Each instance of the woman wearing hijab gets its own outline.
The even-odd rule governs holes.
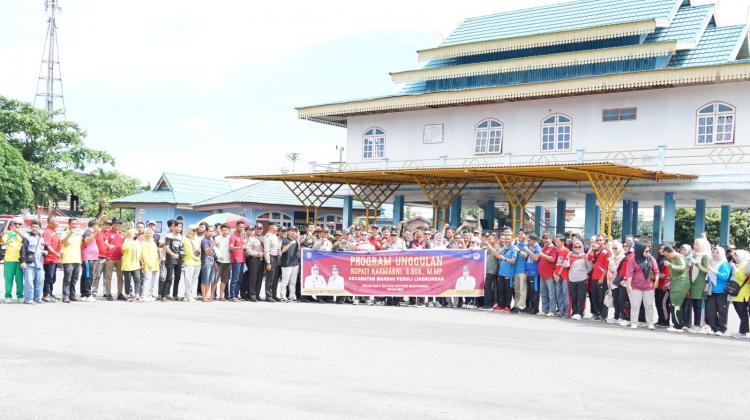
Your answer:
[[[659,277],[658,264],[654,258],[650,255],[650,247],[642,243],[635,243],[633,253],[635,257],[627,259],[627,266],[624,281],[626,285],[630,299],[630,327],[635,330],[638,326],[638,320],[642,301],[645,307],[647,325],[650,330],[654,330],[654,304],[655,290],[654,283]]]
[[[707,299],[706,312],[707,323],[710,327],[712,333],[716,335],[725,335],[727,328],[728,302],[726,291],[726,286],[731,274],[731,267],[726,258],[725,250],[721,247],[715,247],[712,252],[712,256],[707,276],[711,292]]]
[[[137,239],[137,230],[131,227],[127,232],[125,239],[122,246],[122,269],[124,280],[125,290],[128,302],[140,301],[139,295],[141,284],[141,256],[142,252],[141,243],[143,242]]]
[[[655,259],[657,262],[660,275],[656,282],[655,294],[657,315],[658,317],[657,325],[669,327],[669,309],[670,291],[671,273],[669,268],[664,263],[666,260],[664,250],[666,245],[663,244],[658,247],[658,251],[655,255]]]
[[[711,246],[707,239],[703,238],[699,238],[694,242],[693,249],[693,257],[691,273],[691,282],[689,296],[693,317],[693,325],[688,332],[697,333],[701,333],[704,322],[704,307],[706,280],[710,260]]]
[[[568,292],[570,297],[572,315],[571,320],[581,320],[585,309],[586,285],[586,281],[592,268],[592,263],[587,258],[584,248],[583,243],[578,240],[574,240],[573,249],[569,257],[570,264]]]
[[[745,337],[750,338],[750,315],[749,311],[750,293],[750,253],[743,250],[734,252],[737,263],[733,280],[740,286],[739,292],[736,296],[732,298],[732,304],[740,320],[739,333],[732,334],[733,337],[738,338]]]
[[[624,264],[626,255],[623,244],[620,241],[616,240],[610,244],[612,257],[610,260],[607,276],[608,282],[608,286],[611,292],[614,311],[614,316],[613,320],[606,319],[608,323],[617,323],[622,319],[622,308],[620,294],[625,292],[623,287],[618,287],[622,279],[620,276],[620,270]]]
[[[688,266],[685,258],[670,245],[664,245],[662,251],[665,258],[664,264],[670,271],[670,293],[669,298],[670,304],[669,308],[673,326],[668,327],[667,331],[674,332],[682,332],[687,329],[684,323],[683,314],[685,309],[683,305],[690,289],[690,281],[688,277]]]

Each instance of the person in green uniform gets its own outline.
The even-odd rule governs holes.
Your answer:
[[[23,239],[22,232],[23,220],[16,218],[11,223],[8,230],[0,237],[0,245],[5,245],[6,251],[4,262],[5,296],[5,303],[12,303],[12,289],[14,282],[16,286],[16,296],[19,303],[23,298],[24,291],[23,286],[23,272],[20,259],[21,250]]]
[[[697,333],[701,333],[704,322],[704,309],[706,278],[710,260],[711,246],[707,239],[700,238],[695,241],[693,246],[694,258],[691,273],[691,280],[689,298],[691,303],[693,314],[693,325],[688,332]]]
[[[688,277],[688,267],[685,258],[670,245],[665,245],[663,250],[666,261],[664,263],[667,268],[669,268],[671,274],[670,291],[670,312],[673,325],[666,330],[673,332],[683,332],[685,329],[681,311],[681,306],[685,300],[690,290],[690,280]]]

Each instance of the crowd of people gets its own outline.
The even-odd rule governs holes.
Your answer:
[[[587,297],[590,319],[634,328],[664,326],[668,331],[729,335],[727,328],[728,309],[731,302],[741,322],[735,337],[749,337],[750,252],[712,246],[704,235],[691,246],[653,245],[636,241],[632,236],[621,242],[597,236],[586,241],[578,235],[556,236],[514,233],[507,227],[501,232],[468,231],[465,224],[456,228],[446,225],[440,230],[424,228],[357,226],[339,231],[311,224],[301,233],[298,228],[237,222],[233,230],[226,224],[209,225],[202,223],[188,226],[185,233],[182,220],[168,220],[165,235],[157,234],[154,220],[125,227],[117,217],[100,225],[98,220],[91,220],[82,233],[75,218],[69,218],[62,234],[58,234],[57,220],[51,217],[44,232],[39,221],[32,221],[30,230],[24,229],[23,220],[14,220],[0,241],[6,248],[4,268],[6,304],[13,302],[13,285],[17,300],[29,304],[58,302],[94,302],[99,295],[105,300],[142,301],[243,301],[292,302],[304,299],[314,302],[427,307],[455,307],[568,318],[578,321],[584,318]],[[486,249],[485,295],[475,298],[409,297],[302,297],[300,291],[300,256],[304,248],[335,252],[422,249]],[[61,298],[52,294],[59,268],[63,273]]]

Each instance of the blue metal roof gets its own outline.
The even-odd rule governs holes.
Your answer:
[[[170,173],[164,173],[157,182],[152,191],[143,192],[129,196],[110,200],[111,203],[141,203],[145,204],[156,203],[185,204],[190,204],[207,199],[219,193],[225,193],[231,191],[231,184],[226,180],[201,177]]]
[[[696,49],[679,51],[672,59],[668,66],[671,67],[685,67],[700,66],[724,64],[735,60],[732,54],[737,48],[739,44],[744,41],[745,29],[745,25],[740,25],[721,27],[711,25],[706,29]]]
[[[441,47],[462,44],[578,30],[582,29],[641,21],[651,19],[669,23],[684,0],[578,0],[570,2],[506,12],[484,16],[468,18],[442,42]]]
[[[678,41],[678,43],[683,43],[694,44],[698,43],[704,31],[713,17],[715,7],[711,3],[710,5],[692,6],[681,7],[669,27],[663,28],[659,28],[647,37],[645,42],[650,43],[668,41]]]

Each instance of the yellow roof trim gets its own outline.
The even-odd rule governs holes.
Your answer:
[[[429,68],[390,73],[394,82],[401,83],[483,75],[517,71],[606,62],[620,60],[637,59],[672,54],[677,50],[677,41],[672,41],[665,42],[618,47],[562,53],[497,61],[437,68]]]
[[[488,53],[562,44],[612,38],[624,36],[646,34],[651,33],[657,28],[657,22],[653,19],[641,21],[589,28],[571,31],[537,35],[453,45],[421,50],[417,52],[419,61],[426,61],[430,60]]]
[[[711,66],[667,69],[610,75],[528,84],[426,93],[417,95],[403,95],[298,108],[298,118],[320,121],[325,121],[324,117],[340,117],[359,114],[422,109],[432,107],[487,103],[553,96],[572,95],[617,90],[623,90],[734,81],[750,80],[750,63],[743,62]]]
[[[458,181],[472,183],[496,183],[498,175],[518,176],[546,180],[570,182],[589,182],[588,173],[624,178],[656,181],[667,180],[686,180],[695,179],[695,175],[668,173],[608,162],[592,162],[588,163],[556,163],[552,164],[524,165],[441,167],[404,168],[325,172],[266,175],[231,176],[227,178],[235,179],[296,182],[323,184],[355,184],[364,182],[387,185],[400,184],[414,184],[417,179],[430,179],[444,181]]]

